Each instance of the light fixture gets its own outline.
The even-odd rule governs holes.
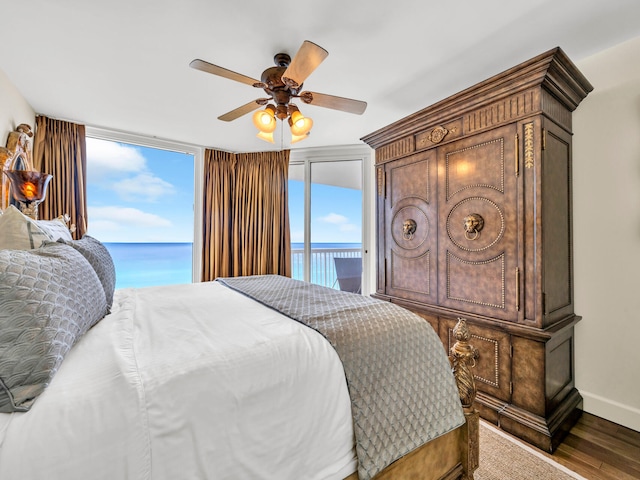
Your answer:
[[[265,133],[271,133],[275,131],[276,125],[275,115],[276,109],[273,105],[269,104],[262,110],[258,110],[253,116],[253,122],[256,127],[260,132]]]
[[[292,135],[297,136],[303,136],[309,133],[313,125],[312,119],[308,117],[304,117],[296,105],[291,104],[289,107],[290,116],[289,117],[289,123]]]
[[[52,175],[40,172],[27,170],[5,170],[4,173],[9,177],[12,188],[12,194],[15,199],[20,205],[21,212],[34,219],[38,219],[37,206],[45,199],[48,184],[52,178]]]
[[[296,143],[305,139],[308,137],[309,133],[304,134],[306,135],[301,135],[297,136],[292,134],[291,144]]]
[[[266,133],[264,132],[259,132],[256,136],[261,139],[265,141],[267,141],[271,143],[275,143],[274,140],[273,136],[273,132]]]
[[[303,116],[296,105],[292,104],[278,104],[277,107],[271,104],[267,104],[264,110],[257,111],[253,116],[253,123],[259,131],[257,137],[274,144],[273,133],[276,127],[276,118],[282,120],[287,119],[292,136],[291,143],[295,143],[307,138],[313,125],[313,119]]]

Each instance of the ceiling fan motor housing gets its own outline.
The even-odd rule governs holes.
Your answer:
[[[276,66],[285,67],[285,68],[289,66],[291,62],[291,58],[288,54],[284,53],[279,53],[274,56],[274,62]]]
[[[285,53],[279,53],[274,56],[276,66],[266,69],[261,76],[262,87],[267,94],[271,96],[276,104],[276,117],[282,120],[288,117],[288,111],[287,107],[291,100],[291,96],[297,96],[303,85],[293,88],[285,84],[282,80],[282,76],[291,62],[290,56]]]

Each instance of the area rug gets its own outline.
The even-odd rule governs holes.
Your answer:
[[[487,422],[480,421],[480,465],[474,476],[475,480],[586,480],[585,478],[547,457],[543,453],[503,432]]]

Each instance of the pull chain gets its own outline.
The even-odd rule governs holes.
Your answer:
[[[284,148],[284,139],[283,141],[284,134],[283,136],[284,128],[284,122],[285,121],[281,120],[281,140],[281,152]]]

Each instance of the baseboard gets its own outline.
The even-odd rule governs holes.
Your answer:
[[[633,430],[640,432],[640,409],[635,408],[600,396],[580,389],[580,393],[583,398],[583,407],[586,412],[624,426]]]

